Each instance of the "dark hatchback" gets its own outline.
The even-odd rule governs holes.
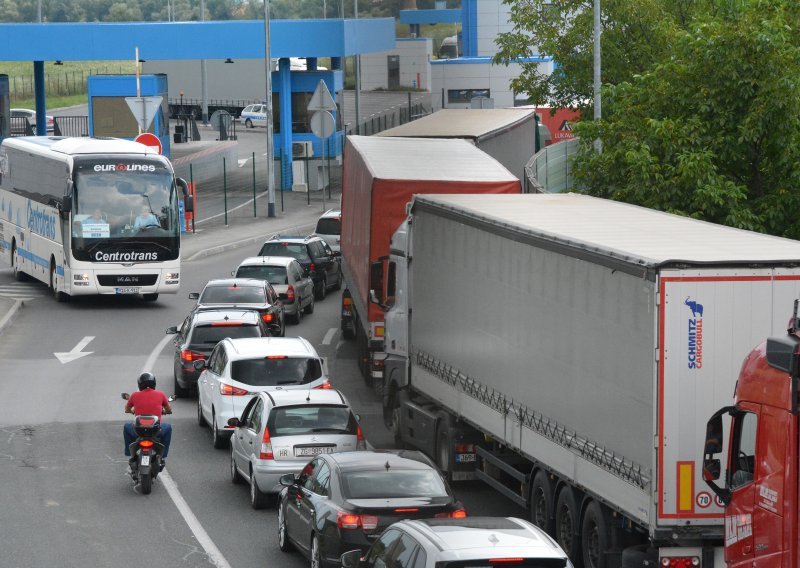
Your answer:
[[[255,310],[210,309],[201,311],[192,311],[180,327],[174,326],[167,329],[165,333],[177,335],[173,340],[174,350],[174,393],[179,396],[185,396],[190,391],[196,392],[198,377],[200,373],[193,365],[194,361],[207,359],[216,344],[224,338],[267,337],[270,333],[259,312]]]
[[[438,470],[420,451],[359,451],[319,455],[307,465],[299,476],[285,475],[280,482],[286,486],[281,492],[278,507],[279,546],[284,553],[296,548],[312,560],[312,565],[338,565],[342,553],[356,549],[366,552],[387,526],[399,520],[429,518],[465,518],[466,513]]]
[[[285,319],[282,302],[270,283],[261,279],[241,278],[214,279],[208,282],[201,293],[190,293],[188,298],[198,300],[193,311],[204,311],[209,309],[234,308],[257,310],[266,324],[272,336],[283,337],[285,333]]]
[[[315,236],[303,237],[273,235],[260,249],[258,256],[274,256],[291,257],[297,259],[303,268],[308,270],[314,283],[314,295],[316,300],[321,300],[325,298],[328,290],[340,290],[343,278],[341,267],[341,253],[333,251],[323,238]]]

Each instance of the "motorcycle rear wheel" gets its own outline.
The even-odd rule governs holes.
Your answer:
[[[140,476],[140,483],[143,495],[150,495],[152,488],[152,479],[151,474],[148,473]]]

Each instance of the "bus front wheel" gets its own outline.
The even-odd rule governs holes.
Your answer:
[[[149,294],[143,294],[143,300],[145,301],[152,302],[157,300],[159,295],[158,293],[153,293]]]
[[[54,262],[51,262],[50,277],[50,287],[53,293],[54,297],[57,302],[64,302],[68,301],[68,296],[65,292],[58,291],[57,286],[58,286],[57,281],[56,266]]]

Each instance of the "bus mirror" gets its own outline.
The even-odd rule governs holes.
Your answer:
[[[194,208],[194,200],[192,195],[190,195],[189,188],[187,182],[182,178],[176,178],[176,184],[181,187],[181,190],[183,195],[184,207],[184,211],[188,213],[192,213]]]
[[[72,195],[65,195],[62,199],[60,210],[62,214],[67,214],[71,212],[72,206]]]

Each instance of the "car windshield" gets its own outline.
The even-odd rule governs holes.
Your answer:
[[[212,346],[225,338],[229,338],[233,339],[242,338],[261,337],[260,328],[256,325],[233,325],[215,326],[198,326],[193,331],[190,343],[193,346]]]
[[[341,223],[339,219],[335,218],[322,218],[318,221],[315,233],[323,235],[340,235],[340,229]]]
[[[241,278],[254,278],[268,281],[273,285],[283,285],[288,284],[288,280],[287,276],[286,267],[282,266],[258,265],[245,265],[238,268],[236,273],[236,277]]]
[[[274,386],[293,385],[310,383],[322,377],[322,368],[321,361],[315,358],[295,357],[270,357],[233,361],[231,365],[231,379],[253,386]]]
[[[263,245],[258,255],[259,256],[288,256],[301,261],[310,261],[306,245],[283,242],[268,242]]]
[[[264,304],[266,301],[265,289],[260,286],[211,286],[205,288],[199,300],[199,304]]]
[[[444,497],[448,495],[446,488],[441,478],[434,470],[382,470],[376,471],[347,472],[342,476],[344,493],[347,498],[356,499],[401,498],[410,497]]]
[[[336,433],[356,435],[357,427],[355,419],[347,406],[313,405],[304,405],[293,407],[279,407],[273,410],[270,414],[268,426],[270,433],[275,436],[296,435],[318,433]]]

